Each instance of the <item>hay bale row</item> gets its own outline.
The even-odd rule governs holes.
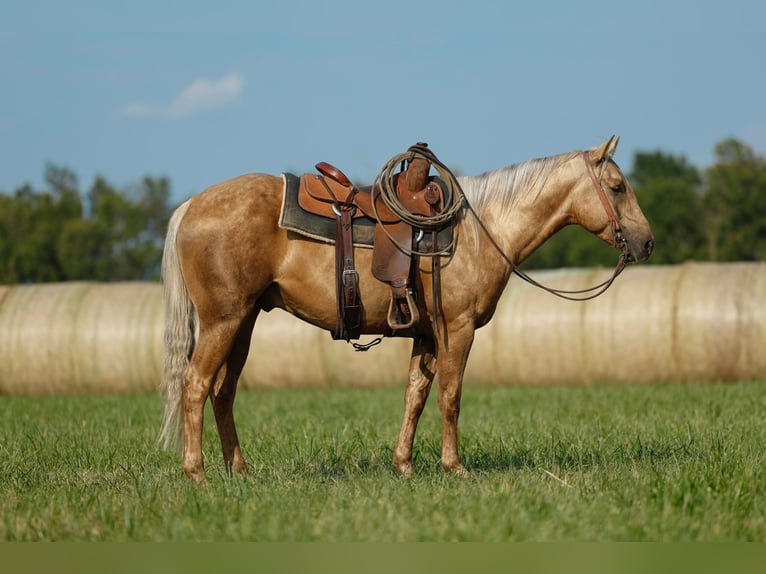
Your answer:
[[[466,375],[467,383],[502,384],[528,384],[731,380],[766,379],[766,263],[702,264],[690,263],[678,266],[637,266],[627,269],[606,294],[593,301],[582,303],[563,301],[514,278],[501,299],[494,320],[478,332]],[[163,325],[162,286],[148,283],[69,283],[63,284],[0,287],[0,394],[30,394],[76,392],[121,392],[156,389],[161,376]],[[405,385],[410,343],[405,339],[388,339],[366,353],[356,353],[349,345],[331,340],[330,335],[277,310],[259,317],[241,384],[246,387]],[[606,279],[610,271],[577,269],[534,273],[538,281],[563,289],[581,289]]]
[[[512,380],[517,383],[706,381],[711,380],[746,380],[766,377],[766,263],[738,263],[724,264],[688,263],[680,266],[639,266],[628,268],[603,297],[584,303],[575,303],[559,299],[531,286],[515,284],[506,291],[494,320],[478,334],[467,376],[487,383],[502,384]],[[535,274],[537,280],[557,288],[575,290],[591,286],[609,278],[609,270],[565,270]]]
[[[104,284],[77,282],[6,287],[0,303],[0,394],[30,394],[76,392],[121,392],[155,388],[162,362],[163,304],[161,286],[149,283],[122,283]]]

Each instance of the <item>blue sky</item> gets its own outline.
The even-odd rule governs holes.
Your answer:
[[[117,186],[131,185],[145,175],[170,177],[175,202],[216,182],[246,172],[310,171],[318,160],[334,163],[356,180],[370,181],[387,159],[418,141],[427,141],[442,161],[466,174],[478,173],[524,160],[597,145],[614,132],[622,137],[616,160],[629,170],[634,151],[662,150],[682,155],[701,168],[712,161],[715,142],[734,136],[766,154],[766,3],[761,0],[670,0],[531,2],[464,0],[367,2],[359,0],[213,2],[144,0],[126,2],[5,0],[0,5],[0,190],[10,192],[26,181],[40,187],[46,161],[74,169],[86,190],[98,174]]]

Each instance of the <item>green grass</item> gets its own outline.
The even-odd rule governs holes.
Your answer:
[[[244,451],[252,471],[248,478],[226,477],[210,410],[206,412],[205,449],[209,483],[197,487],[183,476],[178,454],[162,452],[154,444],[162,408],[158,396],[0,397],[0,540],[219,541],[417,541],[641,540],[645,541],[766,540],[766,424],[766,383],[524,388],[465,387],[461,417],[461,454],[472,477],[462,480],[439,471],[440,433],[435,395],[426,407],[415,445],[415,475],[408,479],[395,475],[390,462],[402,412],[403,389],[250,391],[240,393],[235,407]]]

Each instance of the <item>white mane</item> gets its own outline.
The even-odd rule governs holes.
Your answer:
[[[466,176],[458,178],[467,200],[480,217],[488,210],[498,213],[500,217],[507,215],[518,200],[532,193],[536,198],[543,189],[550,175],[564,163],[582,152],[574,151],[558,155],[531,160],[474,176]]]

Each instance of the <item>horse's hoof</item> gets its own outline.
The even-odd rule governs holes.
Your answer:
[[[453,466],[447,467],[442,467],[445,471],[459,478],[464,479],[470,478],[470,473],[462,464],[458,464]]]
[[[402,476],[407,477],[412,476],[413,470],[411,462],[399,462],[401,463],[394,462],[395,466],[397,470]]]
[[[186,474],[191,480],[197,484],[203,484],[206,480],[206,476],[204,468],[195,468],[193,469],[184,469]]]
[[[249,476],[249,471],[244,461],[235,460],[233,464],[228,469],[230,475],[239,476]]]

